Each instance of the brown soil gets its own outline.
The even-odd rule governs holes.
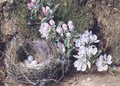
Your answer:
[[[55,86],[120,86],[120,69],[119,68],[113,73],[107,73],[109,72],[103,73],[96,73],[94,72],[86,74],[81,73],[77,73],[73,74],[72,75],[67,77],[63,80],[57,85]]]

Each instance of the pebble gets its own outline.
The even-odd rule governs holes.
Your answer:
[[[67,83],[72,84],[75,82],[76,82],[76,78],[73,79],[68,81],[70,82]]]
[[[89,77],[88,79],[87,77],[87,81],[89,81],[89,82],[93,80]]]
[[[73,86],[77,85],[78,83],[76,80],[73,84]]]
[[[101,85],[104,86],[106,86],[106,84]]]

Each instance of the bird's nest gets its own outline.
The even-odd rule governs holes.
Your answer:
[[[38,84],[42,84],[49,81],[55,81],[59,80],[62,76],[63,75],[69,70],[70,64],[69,60],[58,52],[57,47],[56,47],[49,41],[41,40],[37,40],[39,39],[32,41],[26,41],[19,37],[15,37],[7,46],[7,49],[5,53],[6,58],[5,60],[7,73],[14,77],[17,80],[24,83],[27,83],[35,85]],[[26,65],[24,61],[27,57],[26,57],[27,55],[31,55],[40,63],[36,66],[28,65]]]

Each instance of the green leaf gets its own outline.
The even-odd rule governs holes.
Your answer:
[[[55,5],[53,9],[53,13],[55,13],[55,12],[58,8],[60,4],[56,4],[58,5]]]
[[[53,18],[55,16],[50,16],[48,17],[44,17],[41,21],[41,23],[45,22]]]
[[[112,64],[109,66],[111,70],[115,70],[116,68],[116,66]]]
[[[96,58],[100,55],[102,51],[100,50],[99,50],[96,55],[95,55],[89,58],[91,59],[88,59],[94,63]]]
[[[65,46],[68,48],[70,48],[70,41],[71,40],[67,39],[65,41]]]
[[[59,21],[58,26],[59,28],[64,22],[63,21]]]

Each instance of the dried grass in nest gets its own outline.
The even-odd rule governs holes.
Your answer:
[[[32,47],[30,51],[32,50],[34,52],[35,51],[35,53],[27,52],[27,50],[25,46],[26,46],[26,42],[21,39],[20,37],[16,37],[10,42],[10,44],[7,46],[7,49],[5,53],[5,56],[6,56],[5,63],[6,63],[6,69],[9,75],[9,74],[14,77],[15,79],[18,80],[19,82],[22,82],[22,83],[28,83],[33,85],[35,85],[40,83],[43,83],[42,81],[46,82],[46,81],[50,81],[50,80],[57,81],[58,79],[60,79],[61,76],[64,75],[65,71],[68,71],[66,69],[68,69],[70,65],[69,65],[69,60],[67,60],[67,58],[63,58],[58,53],[55,47],[54,47],[54,45],[51,44],[50,42],[46,42],[46,44],[45,45],[44,44],[43,45],[40,45],[40,44],[45,43],[45,41],[41,43],[38,43],[37,45],[38,45],[38,46],[35,47],[36,44],[33,42],[33,43],[31,43],[30,42],[28,44],[32,45]],[[17,51],[22,46],[24,47],[24,50],[26,50],[26,53],[29,53],[30,54],[30,53],[33,54],[34,56],[37,57],[37,59],[42,58],[42,55],[45,55],[43,54],[41,55],[40,51],[43,50],[41,49],[41,50],[37,50],[36,48],[38,48],[39,47],[39,45],[42,47],[44,47],[47,49],[46,51],[43,51],[43,52],[46,52],[46,54],[48,54],[48,57],[45,59],[42,60],[40,59],[41,62],[40,62],[40,65],[35,68],[34,66],[33,68],[29,68],[23,62],[19,61],[17,53],[16,53]],[[38,52],[36,52],[36,49]],[[46,52],[48,50],[48,52]],[[62,58],[62,61],[61,58]],[[47,45],[45,46],[45,45]],[[51,45],[52,45],[52,46]],[[49,55],[50,54],[50,55]]]

